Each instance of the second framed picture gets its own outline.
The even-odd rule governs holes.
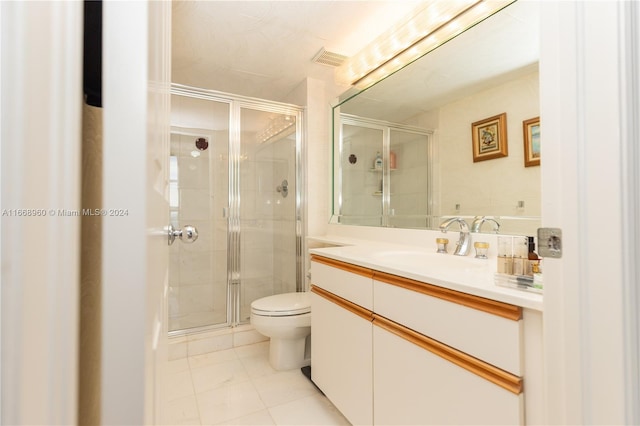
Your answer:
[[[508,156],[508,147],[506,125],[506,112],[498,115],[491,117],[472,123],[473,162],[476,162]]]
[[[525,167],[538,166],[540,165],[540,121],[539,116],[531,119],[523,121],[524,154],[524,161]]]

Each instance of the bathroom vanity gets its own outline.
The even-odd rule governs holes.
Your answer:
[[[493,286],[490,262],[411,249],[390,248],[370,244],[363,246],[347,246],[311,250],[312,334],[312,379],[352,424],[523,424],[542,423],[542,296]]]

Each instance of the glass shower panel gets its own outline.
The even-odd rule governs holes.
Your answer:
[[[429,194],[425,188],[429,188],[428,182],[429,172],[429,148],[427,135],[404,130],[390,129],[390,148],[389,152],[390,174],[390,183],[389,226],[405,228],[424,228],[429,215]]]
[[[229,323],[227,304],[228,296],[227,273],[227,223],[226,212],[229,196],[229,104],[173,94],[172,100],[169,197],[170,201],[170,222],[177,229],[189,225],[196,226],[199,234],[197,241],[191,244],[185,244],[178,241],[170,246],[169,287],[169,331],[184,330]]]
[[[240,111],[240,160],[239,164],[240,200],[240,293],[238,322],[243,323],[249,321],[251,304],[254,300],[270,295],[296,291],[296,116],[242,107]]]
[[[362,126],[355,124],[344,124],[342,128],[341,162],[342,178],[342,196],[340,209],[341,223],[375,226],[380,226],[383,212],[383,169],[382,162],[384,154],[383,143],[384,133],[383,129]],[[379,155],[381,161],[376,161]]]

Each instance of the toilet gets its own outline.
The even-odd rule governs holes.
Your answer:
[[[265,336],[270,337],[269,360],[272,367],[277,370],[286,370],[298,368],[309,365],[309,360],[305,356],[306,341],[311,332],[311,300],[308,292],[298,292],[294,293],[287,293],[270,296],[256,300],[251,303],[251,314],[250,321],[257,331]]]

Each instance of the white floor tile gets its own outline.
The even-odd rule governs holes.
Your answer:
[[[169,402],[182,397],[195,395],[190,370],[184,371],[172,374],[168,374],[166,380],[166,397],[168,402]]]
[[[180,359],[172,360],[168,362],[167,367],[167,374],[171,375],[177,373],[189,370],[189,362],[186,358],[182,358]]]
[[[264,410],[266,408],[250,380],[245,382],[226,384],[216,388],[197,395],[197,400],[201,418],[201,423],[204,425],[217,424],[241,417]]]
[[[197,355],[168,362],[166,381],[166,398],[167,424],[186,425],[349,425],[348,421],[337,410],[304,376],[298,369],[287,371],[275,371],[268,362],[269,341]]]
[[[196,394],[228,384],[236,383],[249,380],[249,377],[239,359],[226,361],[208,365],[203,367],[195,368],[191,369],[194,387]]]
[[[195,395],[183,397],[170,402],[166,406],[166,413],[165,425],[200,425],[200,419]]]
[[[277,425],[294,425],[298,426],[307,425],[348,425],[350,424],[338,410],[322,395],[313,395],[274,407],[269,408],[269,412]]]
[[[244,346],[235,347],[234,349],[239,358],[254,357],[259,356],[268,357],[269,349],[269,341],[266,341],[258,343]]]
[[[316,395],[320,393],[315,387],[302,373],[299,369],[280,372],[270,375],[263,376],[253,380],[254,385],[258,391],[263,401],[267,407],[271,407],[312,395]]]
[[[268,358],[264,357],[248,357],[246,358],[241,358],[240,360],[245,368],[250,378],[253,379],[272,375],[278,372],[269,364]]]
[[[188,358],[189,365],[192,369],[227,361],[238,359],[238,357],[234,349],[223,350],[197,355],[192,356]]]
[[[271,425],[275,425],[275,424],[268,411],[269,410],[264,410],[243,417],[226,421],[219,425],[226,425],[230,426],[233,425],[256,426]]]

